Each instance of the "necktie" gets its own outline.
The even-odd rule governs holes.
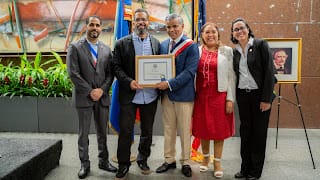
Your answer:
[[[176,42],[175,41],[171,41],[171,48],[170,52],[172,52],[176,44]]]

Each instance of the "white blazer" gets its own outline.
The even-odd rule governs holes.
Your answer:
[[[235,100],[235,88],[236,84],[235,79],[236,79],[234,70],[233,69],[233,51],[231,47],[225,46],[220,46],[218,50],[218,61],[217,70],[218,90],[220,92],[227,92],[227,100],[234,102]],[[200,56],[201,58],[202,52],[202,46],[199,46],[199,50]]]

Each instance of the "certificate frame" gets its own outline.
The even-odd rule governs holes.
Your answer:
[[[136,56],[135,59],[135,78],[139,85],[143,87],[155,87],[156,84],[164,80],[167,80],[175,77],[176,72],[175,71],[175,60],[174,55],[168,54],[170,55],[158,55]]]
[[[302,43],[302,38],[265,38],[268,42],[272,55],[272,57],[277,74],[274,75],[277,77],[278,83],[301,83],[301,65]],[[285,61],[284,67],[282,71],[278,71],[276,63],[276,53],[281,51],[287,57]]]

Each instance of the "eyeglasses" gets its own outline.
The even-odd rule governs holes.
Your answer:
[[[149,20],[145,18],[136,18],[135,20],[136,22],[143,21],[144,22]]]
[[[243,27],[235,28],[234,27],[233,32],[239,32],[244,30],[247,29],[246,27],[242,26]]]

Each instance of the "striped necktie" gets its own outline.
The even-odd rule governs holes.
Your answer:
[[[170,53],[172,53],[176,44],[176,42],[175,41],[171,41],[171,48]]]

